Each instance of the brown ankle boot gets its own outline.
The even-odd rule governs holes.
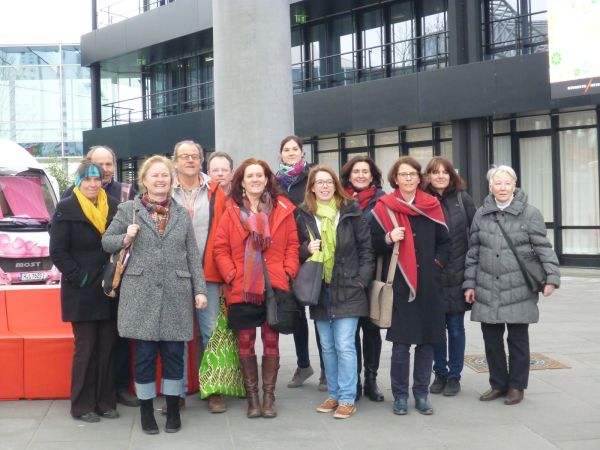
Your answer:
[[[256,354],[252,356],[246,356],[240,357],[240,361],[244,379],[244,385],[248,401],[247,418],[256,418],[261,416],[261,407],[258,392],[258,371]]]
[[[275,395],[274,395],[279,365],[279,357],[273,357],[263,356],[262,361],[263,396],[262,416],[266,418],[273,418],[277,416],[277,413],[275,403]]]

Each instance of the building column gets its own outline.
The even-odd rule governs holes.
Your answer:
[[[92,129],[102,128],[101,96],[101,88],[100,84],[101,78],[100,64],[97,62],[90,65],[91,100],[92,116]]]
[[[486,176],[489,166],[489,159],[488,148],[486,140],[486,120],[483,118],[479,119],[468,119],[453,121],[453,163],[467,183],[467,187],[474,200],[476,205],[481,205],[482,201],[489,191],[489,186]]]
[[[215,150],[228,152],[233,156],[236,165],[250,156],[265,160],[275,171],[279,158],[279,144],[282,138],[294,132],[291,66],[291,48],[290,9],[288,0],[213,0],[214,81],[215,103]]]

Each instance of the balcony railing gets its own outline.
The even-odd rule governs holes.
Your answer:
[[[487,23],[482,24],[483,42],[483,53],[485,58],[494,59],[548,51],[548,26],[546,18],[547,10],[529,14],[509,16],[494,9],[494,14]]]
[[[173,2],[174,0],[121,0],[104,7],[97,11],[97,19],[98,29],[141,14],[148,11]]]

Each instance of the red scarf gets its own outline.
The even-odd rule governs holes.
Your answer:
[[[344,190],[353,198],[358,201],[361,210],[364,210],[371,200],[376,193],[378,189],[373,185],[361,191],[356,191],[351,185]]]
[[[403,276],[410,289],[409,302],[413,301],[416,295],[417,287],[417,268],[413,234],[408,216],[415,216],[422,215],[437,223],[446,225],[442,209],[438,200],[420,189],[416,191],[414,200],[411,205],[405,201],[397,188],[392,194],[387,194],[379,198],[372,212],[381,227],[388,233],[395,227],[388,213],[387,207],[393,211],[399,226],[405,228],[404,239],[400,241],[399,248],[398,265]]]
[[[159,235],[162,236],[169,220],[170,216],[170,198],[158,203],[150,200],[146,192],[141,198],[142,205],[146,208],[156,225]]]

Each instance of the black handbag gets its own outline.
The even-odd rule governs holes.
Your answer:
[[[295,331],[302,312],[291,290],[286,291],[272,287],[265,262],[263,257],[263,267],[265,286],[265,293],[266,315],[267,324],[274,330],[282,334],[290,334]]]
[[[500,229],[507,243],[515,256],[526,283],[532,292],[543,292],[546,282],[547,275],[539,258],[532,247],[527,254],[520,255],[516,250],[512,241],[509,237],[501,223],[499,222],[498,217],[494,214],[494,218]]]
[[[135,239],[129,244],[129,245],[110,255],[108,262],[104,265],[101,285],[105,295],[111,298],[117,298],[123,275],[128,264],[130,255]],[[135,205],[133,208],[133,217],[132,224],[135,224]]]
[[[318,303],[322,287],[323,275],[323,263],[319,261],[307,260],[300,267],[293,284],[293,291],[297,301],[302,306],[316,306]],[[314,240],[312,233],[307,227],[310,239],[310,240]]]

